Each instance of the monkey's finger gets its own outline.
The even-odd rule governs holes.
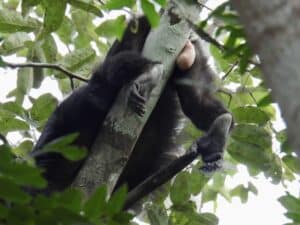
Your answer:
[[[139,116],[143,116],[145,114],[146,110],[145,105],[144,103],[137,100],[138,99],[131,98],[129,102],[129,104],[133,111],[139,115]]]
[[[138,107],[136,104],[133,109],[134,112],[138,114],[138,116],[142,116],[141,117],[145,114],[146,110],[145,107]]]

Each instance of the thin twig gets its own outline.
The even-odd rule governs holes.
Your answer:
[[[6,65],[7,66],[11,68],[33,67],[38,68],[45,68],[54,69],[64,73],[65,74],[69,77],[73,79],[76,79],[84,82],[88,82],[89,80],[73,73],[69,71],[60,65],[55,64],[43,63],[28,62],[26,63],[14,63],[3,61]]]
[[[255,97],[251,91],[250,90],[249,94],[252,99],[257,106],[258,104],[258,103]]]
[[[1,139],[4,144],[8,144],[8,142],[6,138],[3,134],[0,133],[0,141]]]
[[[213,44],[215,46],[222,51],[226,50],[225,49],[225,46],[219,42],[208,33],[204,31],[204,30],[200,28],[189,19],[187,18],[185,18],[188,23],[191,27],[201,38],[209,43]]]
[[[229,96],[229,100],[227,104],[228,109],[229,108],[233,97],[233,95],[232,91],[222,88],[219,88],[217,91],[217,92],[225,94]]]
[[[223,52],[226,51],[230,51],[231,49],[227,47],[220,43],[217,39],[213,38],[210,34],[206,32],[201,28],[199,27],[190,20],[187,18],[185,18],[186,20],[194,31],[195,32],[204,40],[209,43],[214,45],[215,46]],[[260,63],[258,63],[254,61],[251,59],[248,60],[249,63],[258,67],[260,66]],[[242,55],[240,54],[238,54],[238,57],[242,57]]]
[[[198,1],[198,4],[202,6],[204,8],[210,11],[213,11],[213,9],[202,3]]]
[[[235,66],[240,62],[238,61],[237,60],[234,64],[233,63],[229,69],[221,79],[224,81],[230,74],[233,70]]]

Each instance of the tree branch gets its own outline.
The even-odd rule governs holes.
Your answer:
[[[232,116],[228,113],[219,116],[212,125],[206,136],[200,139],[193,143],[187,153],[172,162],[168,165],[162,168],[151,176],[146,179],[146,180],[131,191],[129,193],[123,207],[124,210],[128,209],[134,205],[138,201],[145,196],[153,191],[161,185],[168,181],[174,176],[188,165],[194,161],[200,154],[200,152],[213,152],[214,145],[208,145],[206,140],[210,140],[211,143],[220,143],[225,142],[228,136],[232,121]],[[204,171],[208,178],[214,174],[212,173],[207,173]]]
[[[138,201],[153,191],[160,186],[168,181],[184,168],[195,160],[199,155],[198,151],[193,151],[189,150],[189,152],[175,160],[165,167],[164,167],[149,177],[142,183],[128,193],[127,198],[123,207],[124,211],[130,208]]]
[[[41,68],[47,68],[57,70],[64,73],[65,74],[71,79],[76,79],[84,82],[88,82],[89,80],[73,73],[68,70],[60,65],[55,64],[43,63],[27,62],[29,63],[14,63],[3,61],[3,62],[7,67],[14,68],[22,68],[26,67]]]
[[[299,23],[300,15],[299,11],[300,7],[300,1],[286,1],[284,0],[272,1],[250,0],[246,1],[232,0],[230,1],[239,14],[241,22],[244,25],[248,40],[253,52],[259,55],[261,62],[261,67],[266,85],[272,89],[272,97],[279,104],[282,115],[287,125],[288,140],[300,158],[300,141],[299,137],[300,117],[300,102],[298,98],[300,95],[300,71],[299,67],[300,57],[300,28]]]

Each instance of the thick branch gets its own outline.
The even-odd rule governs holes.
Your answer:
[[[180,19],[177,24],[170,24],[171,17],[176,11],[176,6],[172,5],[169,8],[161,18],[161,23],[159,27],[151,31],[146,41],[143,52],[144,56],[155,61],[159,61],[163,64],[164,68],[162,81],[159,84],[152,92],[146,108],[147,112],[143,118],[139,117],[130,110],[127,106],[125,97],[128,93],[128,87],[122,90],[113,107],[108,115],[100,132],[84,165],[74,183],[74,186],[81,188],[89,196],[100,184],[107,184],[111,192],[115,184],[132,151],[141,131],[154,107],[167,80],[171,73],[177,56],[185,44],[190,32],[190,28],[186,21]],[[200,12],[200,6],[195,2],[187,0],[177,0],[177,5],[181,6],[180,12],[184,11],[190,20],[196,20]]]
[[[290,141],[298,155],[300,156],[300,141],[299,137],[300,117],[300,102],[298,98],[300,95],[300,70],[299,66],[300,58],[300,12],[300,0],[292,0],[288,1],[284,0],[269,1],[253,0],[244,1],[236,0],[231,0],[233,5],[239,13],[241,21],[245,26],[246,33],[253,52],[257,53],[261,60],[261,68],[265,78],[266,83],[272,90],[272,95],[279,105],[283,116],[287,124],[288,135]]]
[[[88,82],[88,79],[84,78],[69,71],[65,68],[60,65],[55,64],[43,63],[28,62],[26,63],[14,63],[3,61],[4,64],[9,67],[14,68],[32,67],[35,68],[47,68],[57,70],[64,73],[65,74],[70,78],[72,79],[76,79],[84,82]]]

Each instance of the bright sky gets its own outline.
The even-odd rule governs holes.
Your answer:
[[[295,195],[299,195],[299,182],[287,183],[287,189],[284,189],[282,185],[273,185],[261,175],[254,179],[249,177],[245,167],[241,166],[239,168],[240,172],[232,178],[229,178],[226,182],[227,186],[232,188],[242,183],[243,184],[247,185],[249,179],[256,186],[259,192],[257,196],[250,194],[248,202],[246,204],[242,204],[238,198],[234,198],[231,204],[221,197],[218,200],[218,207],[216,213],[220,220],[219,225],[254,225],[252,224],[261,225],[282,225],[288,221],[284,215],[285,210],[277,200],[280,196],[284,195],[286,190]],[[8,92],[15,88],[16,84],[16,70],[8,69],[5,70],[0,67],[0,102],[7,100],[5,97]],[[50,78],[44,80],[41,91],[33,91],[32,94],[36,96],[42,93],[49,92],[61,99],[62,97],[58,90],[57,83]],[[207,212],[205,211],[213,212],[213,205],[210,203],[204,205],[202,212]],[[16,143],[19,137],[11,134],[8,138],[11,144]],[[215,4],[221,2],[217,0],[211,0],[208,5],[213,9]],[[17,60],[13,56],[11,57],[6,57],[5,60],[12,62]]]

